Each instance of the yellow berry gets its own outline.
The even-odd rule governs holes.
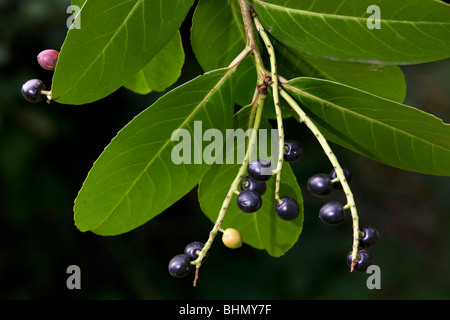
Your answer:
[[[239,231],[235,229],[231,228],[227,228],[224,232],[222,236],[222,241],[227,247],[232,249],[236,249],[241,247],[243,243],[242,237]]]

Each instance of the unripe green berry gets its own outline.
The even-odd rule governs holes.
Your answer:
[[[233,228],[229,228],[224,231],[224,232],[222,236],[222,241],[227,247],[232,249],[236,249],[241,247],[243,243],[243,240],[241,235],[239,231]]]

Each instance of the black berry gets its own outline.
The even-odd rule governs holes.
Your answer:
[[[241,187],[241,191],[252,190],[250,191],[255,191],[261,195],[263,195],[266,191],[267,187],[265,182],[263,181],[258,181],[253,179],[249,177],[245,177],[242,182]]]
[[[269,180],[272,175],[272,167],[270,162],[265,160],[257,159],[258,160],[254,160],[250,161],[247,167],[247,172],[249,176],[255,180],[260,181],[265,181]]]
[[[373,261],[373,257],[372,256],[368,251],[364,250],[359,250],[357,256],[353,270],[357,271],[358,272],[365,272],[370,265],[372,265]],[[351,266],[352,260],[352,252],[350,252],[347,257],[347,263],[350,267]]]
[[[51,71],[54,70],[58,59],[59,53],[58,51],[52,49],[48,49],[39,53],[37,57],[38,62],[43,69]]]
[[[374,228],[370,226],[365,226],[360,228],[359,247],[362,248],[368,248],[372,247],[376,245],[379,239],[379,235],[378,231]]]
[[[168,267],[168,270],[170,274],[174,277],[179,278],[185,277],[192,269],[191,261],[188,255],[186,254],[178,254],[170,260]]]
[[[329,195],[332,191],[332,187],[331,183],[330,176],[326,174],[317,174],[313,176],[308,180],[307,184],[307,188],[310,193],[317,196],[324,196]]]
[[[279,217],[284,220],[292,220],[298,217],[299,213],[299,208],[298,204],[296,200],[290,197],[281,197],[281,199],[282,203],[280,204],[277,200],[275,207],[276,212]]]
[[[41,80],[35,79],[34,79],[27,81],[22,87],[22,94],[26,100],[31,101],[29,102],[37,103],[43,100],[44,96],[41,91],[46,89],[45,85]]]
[[[349,185],[352,181],[352,175],[348,169],[346,168],[342,168],[346,180]],[[342,186],[340,182],[338,181],[332,183],[332,187],[337,190],[342,190]],[[329,175],[331,180],[336,179],[337,177],[337,175],[335,169],[333,169]]]
[[[203,249],[204,245],[203,243],[198,241],[195,241],[190,243],[185,247],[184,254],[188,255],[191,261],[195,260],[197,259],[199,255],[199,251],[200,251]]]
[[[245,191],[241,191],[238,196],[237,199],[237,204],[239,209],[244,212],[249,213],[255,212],[261,208],[262,202],[261,196],[255,191],[247,190]]]
[[[303,149],[302,146],[299,141],[293,140],[286,140],[284,146],[284,160],[288,161],[289,162],[293,162],[297,161],[301,157],[303,153]]]
[[[322,207],[319,212],[319,217],[322,221],[324,223],[331,226],[336,226],[341,224],[345,221],[346,215],[341,203],[337,201],[332,201],[325,203]]]

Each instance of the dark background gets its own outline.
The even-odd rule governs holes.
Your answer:
[[[366,287],[367,273],[349,273],[345,260],[351,248],[352,234],[350,221],[339,227],[325,227],[316,216],[323,201],[303,192],[305,204],[304,230],[297,244],[281,258],[272,258],[268,254],[245,245],[240,250],[231,250],[224,247],[218,238],[213,245],[208,260],[200,270],[198,286],[192,287],[193,273],[184,279],[173,279],[167,272],[168,261],[191,241],[205,241],[212,224],[200,211],[194,190],[165,212],[141,227],[120,236],[104,237],[78,231],[73,223],[73,202],[92,164],[116,133],[137,114],[159,97],[160,92],[141,97],[123,89],[98,102],[81,106],[39,103],[35,105],[24,100],[20,92],[21,84],[32,78],[40,78],[50,87],[52,73],[41,69],[35,58],[41,50],[49,48],[59,49],[65,38],[68,1],[54,0],[0,0],[0,298],[6,299],[450,299],[450,179],[407,172],[380,164],[333,145],[335,152],[343,165],[351,169],[354,176],[352,187],[359,210],[361,224],[374,225],[382,235],[382,241],[370,251],[381,270],[381,290],[370,290]],[[404,67],[408,88],[406,104],[421,108],[450,123],[450,60],[416,66]],[[327,160],[313,136],[301,125],[289,120],[286,124],[288,137],[299,139],[305,146],[304,157],[294,168],[302,190],[310,175],[330,171]],[[184,41],[187,58],[180,84],[202,73],[190,51],[189,42]],[[73,263],[81,268],[81,290],[68,290],[66,268]],[[186,22],[181,30],[188,36],[190,24]]]

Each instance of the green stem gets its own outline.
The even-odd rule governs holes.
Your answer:
[[[267,76],[267,72],[264,67],[264,63],[263,62],[262,57],[258,49],[255,35],[252,22],[252,16],[250,8],[247,0],[238,0],[240,5],[242,17],[243,17],[244,26],[247,43],[246,48],[250,51],[253,56],[255,61],[255,65],[257,73],[257,85],[261,85],[264,84],[264,81]]]
[[[204,258],[211,246],[218,232],[222,230],[221,225],[225,216],[232,199],[238,190],[239,185],[246,172],[247,166],[254,147],[261,121],[264,102],[266,96],[260,93],[255,100],[256,113],[254,122],[244,160],[240,167],[238,172],[233,182],[230,187],[226,196],[223,202],[217,218],[213,227],[210,232],[209,237],[203,248],[200,252],[199,257],[191,263],[196,266],[196,275],[194,281],[194,286],[196,286],[196,282],[198,278],[198,271]]]
[[[313,133],[336,171],[337,177],[341,183],[348,203],[342,208],[350,210],[352,218],[353,232],[352,261],[351,268],[352,272],[358,254],[359,236],[359,220],[353,195],[342,168],[330,147],[327,141],[319,130],[297,103],[287,92],[281,89],[280,94],[298,115],[300,118],[311,131]]]
[[[274,49],[270,40],[256,13],[254,13],[253,18],[256,28],[264,43],[268,53],[270,61],[271,73],[270,83],[272,87],[272,92],[278,129],[279,139],[279,145],[277,165],[274,173],[276,173],[275,194],[275,199],[280,203],[282,202],[280,198],[279,193],[281,181],[281,175],[282,167],[284,159],[284,130],[283,126],[282,113],[280,107],[278,79],[276,58]]]

